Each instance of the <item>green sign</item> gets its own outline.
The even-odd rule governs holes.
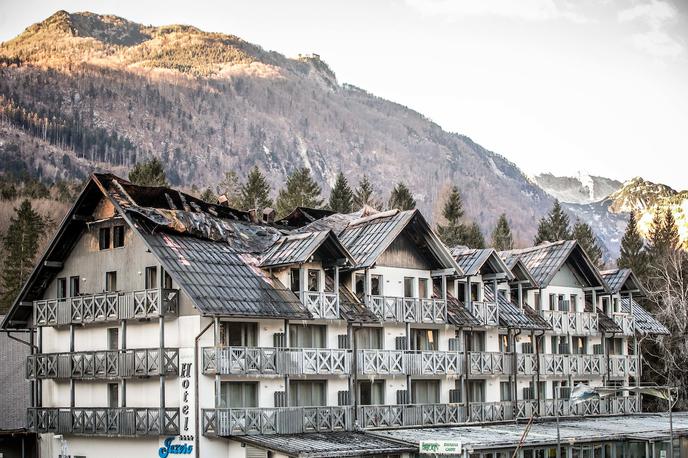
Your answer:
[[[419,452],[422,454],[440,455],[445,454],[461,454],[462,450],[461,441],[439,440],[421,440],[419,446]]]

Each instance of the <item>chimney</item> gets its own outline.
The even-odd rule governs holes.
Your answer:
[[[257,209],[253,208],[248,210],[249,216],[249,218],[252,223],[256,223],[258,222],[257,213]]]
[[[272,208],[268,207],[264,209],[263,210],[262,215],[262,219],[264,223],[270,224],[274,223],[276,215],[276,211]]]
[[[228,207],[228,199],[225,194],[218,196],[218,202],[220,205]]]

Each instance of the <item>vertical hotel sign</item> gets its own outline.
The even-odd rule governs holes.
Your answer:
[[[164,438],[158,451],[158,457],[163,458],[179,455],[190,455],[194,454],[195,413],[195,385],[194,370],[195,372],[194,352],[193,348],[179,348],[179,436],[168,436]]]

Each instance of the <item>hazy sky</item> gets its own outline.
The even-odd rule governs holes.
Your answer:
[[[231,33],[269,49],[291,56],[301,52],[318,52],[336,73],[340,82],[347,82],[417,110],[450,131],[461,133],[518,164],[527,173],[575,174],[578,170],[623,180],[638,175],[682,189],[688,188],[688,4],[685,0],[447,0],[233,1],[74,1],[0,0],[0,42],[8,39],[59,9],[110,13],[148,24],[188,23],[205,30]]]

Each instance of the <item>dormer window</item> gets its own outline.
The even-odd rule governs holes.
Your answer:
[[[67,279],[64,277],[62,277],[57,279],[57,297],[58,299],[62,299],[66,298],[67,294]]]
[[[316,269],[308,269],[308,291],[312,291],[315,292],[320,291],[320,271]]]

